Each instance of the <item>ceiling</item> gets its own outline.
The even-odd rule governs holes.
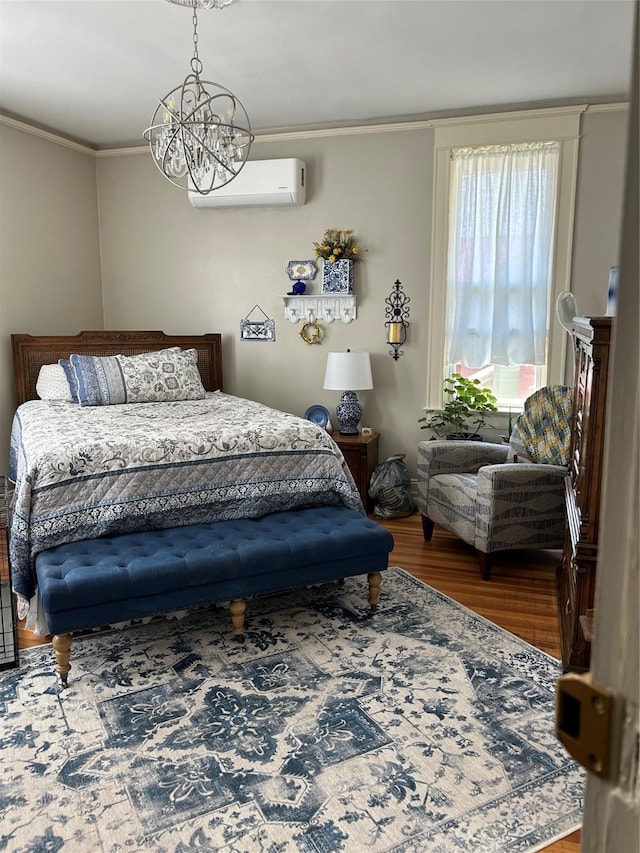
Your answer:
[[[634,0],[236,0],[224,9],[199,10],[199,53],[204,66],[202,77],[230,88],[245,105],[255,133],[417,119],[515,106],[626,100],[630,82]],[[99,149],[143,144],[142,133],[149,123],[158,98],[180,84],[190,69],[193,34],[190,9],[161,0],[0,0],[0,112]]]

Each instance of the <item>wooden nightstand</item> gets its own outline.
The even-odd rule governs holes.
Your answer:
[[[367,511],[372,511],[374,504],[373,500],[368,497],[368,487],[371,474],[378,463],[378,453],[379,433],[371,436],[351,435],[342,435],[336,431],[332,436],[342,453],[355,481]]]

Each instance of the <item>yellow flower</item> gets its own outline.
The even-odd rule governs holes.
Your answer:
[[[333,263],[341,259],[348,259],[356,262],[360,261],[360,251],[353,233],[352,229],[337,229],[331,228],[326,230],[320,243],[313,242],[316,257],[323,258],[326,262]]]

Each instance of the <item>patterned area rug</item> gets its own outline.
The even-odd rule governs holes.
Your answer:
[[[183,621],[160,621],[126,630],[81,638],[74,643],[69,690],[61,691],[54,676],[49,646],[24,652],[20,669],[0,674],[0,814],[0,851],[223,851],[227,853],[361,853],[445,853],[449,851],[534,851],[580,826],[583,774],[554,738],[554,681],[560,673],[559,663],[395,568],[383,574],[381,607],[372,619],[366,614],[366,580],[362,578],[249,602],[246,643],[234,642],[224,607],[194,614]]]

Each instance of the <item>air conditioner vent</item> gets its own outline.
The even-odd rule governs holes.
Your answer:
[[[306,200],[305,175],[306,164],[297,158],[256,161],[247,161],[237,176],[230,183],[204,196],[194,191],[189,191],[189,201],[194,207],[204,209],[237,206],[270,206],[303,205]]]

